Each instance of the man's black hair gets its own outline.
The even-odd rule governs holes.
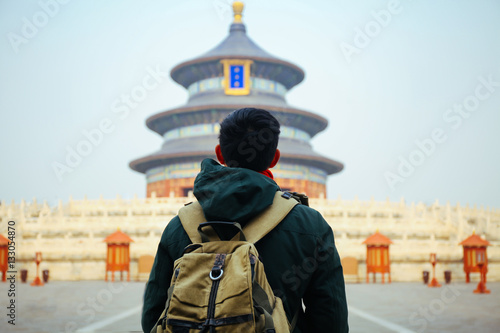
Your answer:
[[[232,167],[240,167],[250,169],[256,171],[263,171],[268,169],[275,155],[278,144],[280,129],[280,125],[276,118],[269,112],[263,109],[251,108],[243,108],[232,112],[220,123],[220,130],[219,141],[221,148],[221,152],[227,166]]]

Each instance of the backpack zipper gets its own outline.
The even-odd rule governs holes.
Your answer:
[[[216,279],[218,280],[213,280],[209,297],[209,300],[207,314],[207,318],[200,331],[200,333],[209,332],[215,332],[215,328],[213,325],[215,318],[215,313],[216,299],[218,288],[220,283],[220,279]]]
[[[207,320],[210,321],[215,318],[215,310],[216,300],[218,289],[220,282],[220,280],[214,280],[212,284],[209,300],[207,316]]]
[[[220,280],[222,277],[224,272],[223,270],[226,254],[217,254],[215,260],[213,268],[210,272],[209,276],[212,281],[211,291],[210,292],[207,313],[207,319],[203,325],[201,332],[206,332],[210,329],[210,332],[215,332],[215,326],[214,328],[215,318],[215,314],[216,300],[218,289],[220,284]]]

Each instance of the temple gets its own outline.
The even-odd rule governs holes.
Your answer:
[[[192,190],[194,179],[200,169],[200,162],[205,158],[215,158],[214,148],[218,141],[219,124],[231,111],[244,107],[259,107],[269,111],[282,123],[279,146],[281,153],[280,163],[272,170],[277,183],[282,189],[305,193],[312,198],[326,196],[326,176],[340,172],[344,168],[341,163],[323,156],[313,151],[310,141],[313,137],[327,127],[328,121],[319,115],[289,106],[285,100],[286,93],[304,79],[304,71],[296,65],[273,56],[262,49],[249,38],[242,20],[243,2],[233,2],[234,22],[231,24],[228,37],[212,50],[198,57],[180,64],[171,70],[171,78],[187,89],[189,94],[188,102],[184,106],[156,114],[148,118],[146,122],[148,127],[163,137],[164,141],[159,151],[131,162],[130,166],[133,170],[146,174],[147,184],[147,196],[151,197],[154,191],[156,197],[185,197]]]

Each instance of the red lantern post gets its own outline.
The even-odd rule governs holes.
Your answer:
[[[31,284],[31,286],[43,286],[44,284],[41,280],[39,276],[39,264],[41,263],[42,259],[42,253],[40,252],[36,252],[35,258],[36,266],[37,264],[37,269],[36,276],[34,280]]]
[[[480,282],[479,282],[477,287],[474,291],[474,293],[488,293],[488,295],[491,291],[486,288],[486,279],[485,260],[485,256],[484,252],[478,252],[477,255],[477,264],[480,270]]]
[[[475,231],[468,237],[459,244],[463,246],[463,251],[464,255],[463,260],[464,268],[463,268],[466,275],[466,283],[470,283],[470,273],[480,273],[481,276],[484,269],[484,278],[486,284],[486,274],[488,270],[487,246],[491,244],[477,235],[476,236]],[[477,261],[478,255],[485,259],[482,267],[480,267]]]
[[[129,269],[130,265],[130,261],[129,244],[134,241],[126,234],[122,232],[118,229],[116,232],[110,235],[103,241],[107,243],[108,249],[107,254],[106,269],[106,273],[105,280],[108,281],[108,272],[111,272],[111,281],[114,281],[114,272],[119,271],[121,280],[123,280],[123,271],[127,271],[127,281],[130,281],[130,274]]]
[[[428,287],[441,287],[441,284],[439,284],[436,278],[435,270],[435,266],[437,262],[436,253],[431,253],[430,256],[430,261],[433,267],[433,277],[431,281],[428,285]]]
[[[373,282],[376,283],[376,273],[381,273],[382,277],[382,283],[385,283],[385,273],[389,274],[388,275],[388,282],[391,283],[390,266],[389,245],[393,243],[389,238],[379,233],[378,229],[374,234],[368,237],[362,244],[366,244],[367,248],[366,266],[367,270],[366,275],[366,283],[369,283],[369,274],[373,272]]]

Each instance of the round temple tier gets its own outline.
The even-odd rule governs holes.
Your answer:
[[[143,173],[147,173],[150,169],[162,166],[166,166],[180,162],[193,161],[201,162],[204,158],[215,158],[215,147],[218,142],[217,136],[210,135],[193,138],[185,138],[176,140],[172,140],[163,144],[162,149],[152,154],[131,162],[130,167],[134,170]],[[340,163],[322,156],[314,151],[309,143],[294,139],[284,138],[279,143],[278,147],[281,153],[280,163],[286,163],[291,164],[296,163],[302,165],[309,166],[323,170],[326,175],[337,173],[343,169],[343,165]]]
[[[318,154],[313,150],[310,141],[316,134],[324,130],[328,124],[327,119],[316,114],[289,106],[285,99],[286,93],[304,79],[304,72],[300,67],[271,55],[262,49],[247,36],[245,26],[242,22],[243,3],[235,2],[233,8],[235,12],[235,18],[226,39],[213,49],[199,57],[182,63],[172,69],[171,74],[172,78],[187,89],[190,97],[184,106],[156,114],[148,118],[146,122],[148,127],[163,137],[163,144],[157,152],[130,162],[130,167],[134,170],[146,174],[147,182],[147,195],[166,196],[186,196],[193,187],[193,182],[199,170],[201,161],[205,158],[215,158],[214,147],[218,144],[219,124],[230,112],[243,107],[254,107],[268,110],[277,118],[281,125],[280,141],[278,147],[281,152],[280,162],[272,171],[278,184],[282,189],[306,193],[311,197],[326,195],[326,176],[342,171],[343,167],[341,163]]]
[[[187,196],[189,192],[193,190],[193,184],[196,176],[200,170],[200,163],[195,159],[188,161],[179,159],[177,163],[171,160],[163,165],[151,168],[146,172],[147,184],[147,195],[151,196],[154,191],[157,197],[173,196],[178,197],[183,196]],[[319,197],[325,194],[327,174],[323,169],[314,167],[310,165],[300,164],[307,161],[291,158],[283,158],[281,162],[272,170],[276,181],[280,186],[282,190],[301,192],[306,193],[311,197]]]
[[[289,107],[280,107],[250,103],[240,103],[236,104],[226,104],[191,106],[186,106],[163,112],[150,117],[146,121],[147,127],[163,136],[168,132],[177,128],[202,124],[206,124],[219,123],[231,112],[242,107],[251,106],[263,108],[271,112],[278,120],[282,126],[292,127],[304,131],[311,137],[322,131],[327,127],[328,121],[324,118],[316,114],[309,112]]]

